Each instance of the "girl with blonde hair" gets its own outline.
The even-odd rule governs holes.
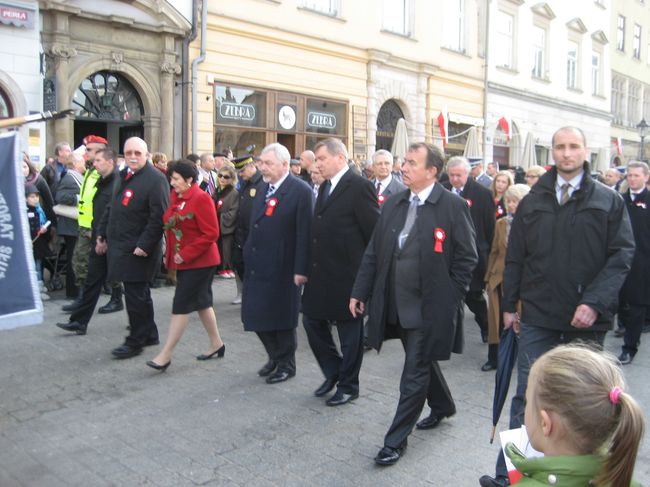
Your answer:
[[[533,365],[530,371],[526,395],[525,425],[532,447],[544,453],[545,457],[527,458],[510,442],[504,450],[522,476],[517,485],[527,487],[555,484],[567,486],[603,486],[618,487],[639,485],[631,481],[637,454],[644,430],[643,414],[638,404],[625,390],[625,382],[618,362],[612,354],[573,344],[559,346],[541,356]]]
[[[510,171],[504,170],[498,172],[495,176],[490,186],[490,189],[495,203],[496,211],[495,216],[497,220],[507,215],[507,210],[505,202],[505,194],[507,189],[514,184],[514,180]]]

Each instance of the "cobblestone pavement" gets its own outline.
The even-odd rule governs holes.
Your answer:
[[[122,361],[111,360],[110,349],[120,344],[125,334],[126,312],[94,316],[86,336],[67,335],[53,325],[67,317],[59,311],[64,301],[56,298],[45,303],[46,319],[43,325],[0,332],[0,486],[85,486],[385,486],[477,486],[480,474],[492,473],[498,446],[489,444],[494,373],[479,372],[487,352],[474,321],[466,320],[466,351],[441,364],[458,406],[458,413],[434,430],[413,432],[405,457],[394,467],[380,468],[372,463],[395,409],[403,355],[399,342],[389,341],[380,354],[366,353],[361,372],[361,397],[354,403],[331,409],[311,393],[323,380],[300,326],[296,377],[282,384],[268,385],[255,373],[266,360],[257,336],[243,332],[238,307],[230,304],[235,294],[233,281],[220,281],[214,283],[215,305],[226,348],[225,359],[197,362],[194,356],[207,350],[207,337],[195,315],[166,373],[160,374],[145,366],[145,361],[154,357],[159,346],[148,348],[142,356]],[[633,365],[626,367],[631,392],[639,399],[645,411],[650,411],[650,343],[646,343]],[[172,287],[152,290],[162,340],[166,336],[173,292]],[[650,441],[646,439],[637,463],[636,479],[650,485]],[[618,353],[621,340],[608,336],[608,348]],[[507,409],[500,425],[507,423]]]

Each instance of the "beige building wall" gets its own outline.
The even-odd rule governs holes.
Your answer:
[[[237,2],[209,2],[205,62],[199,65],[198,83],[197,146],[199,151],[213,151],[215,111],[214,83],[237,85],[326,98],[346,102],[348,110],[347,139],[351,154],[368,158],[375,149],[378,113],[387,100],[394,100],[402,111],[412,140],[432,140],[439,132],[433,121],[445,106],[465,120],[480,122],[482,118],[483,82],[483,60],[480,56],[479,25],[481,0],[466,0],[463,15],[463,24],[459,49],[449,48],[444,38],[447,1],[411,1],[412,8],[406,17],[404,33],[396,33],[382,2],[370,0],[340,0],[336,15],[326,15],[305,7],[304,0],[241,0]],[[190,60],[199,56],[200,37],[192,45]],[[266,142],[274,140],[272,133]]]
[[[616,138],[621,138],[623,148],[622,163],[639,158],[640,140],[636,126],[643,118],[650,124],[650,7],[647,3],[636,0],[618,0],[612,3],[612,10],[610,32],[610,44],[612,76],[612,112],[613,118],[611,127],[612,153],[617,154],[612,141]],[[635,57],[634,41],[635,25],[640,26],[639,56]],[[644,143],[644,160],[650,160],[650,132]],[[621,46],[619,28],[619,16],[624,18],[624,38]]]

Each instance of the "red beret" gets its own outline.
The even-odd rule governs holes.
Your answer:
[[[83,144],[86,145],[90,143],[98,143],[106,145],[108,145],[108,141],[104,138],[99,136],[93,135],[87,135],[83,140]]]

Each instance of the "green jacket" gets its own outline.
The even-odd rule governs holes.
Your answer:
[[[539,487],[543,486],[564,487],[587,487],[591,485],[590,481],[598,476],[603,465],[603,457],[596,455],[570,456],[562,456],[526,458],[518,448],[512,443],[508,443],[504,451],[511,460],[516,468],[523,476],[517,483],[517,487]],[[632,486],[640,487],[640,484],[633,482]]]

